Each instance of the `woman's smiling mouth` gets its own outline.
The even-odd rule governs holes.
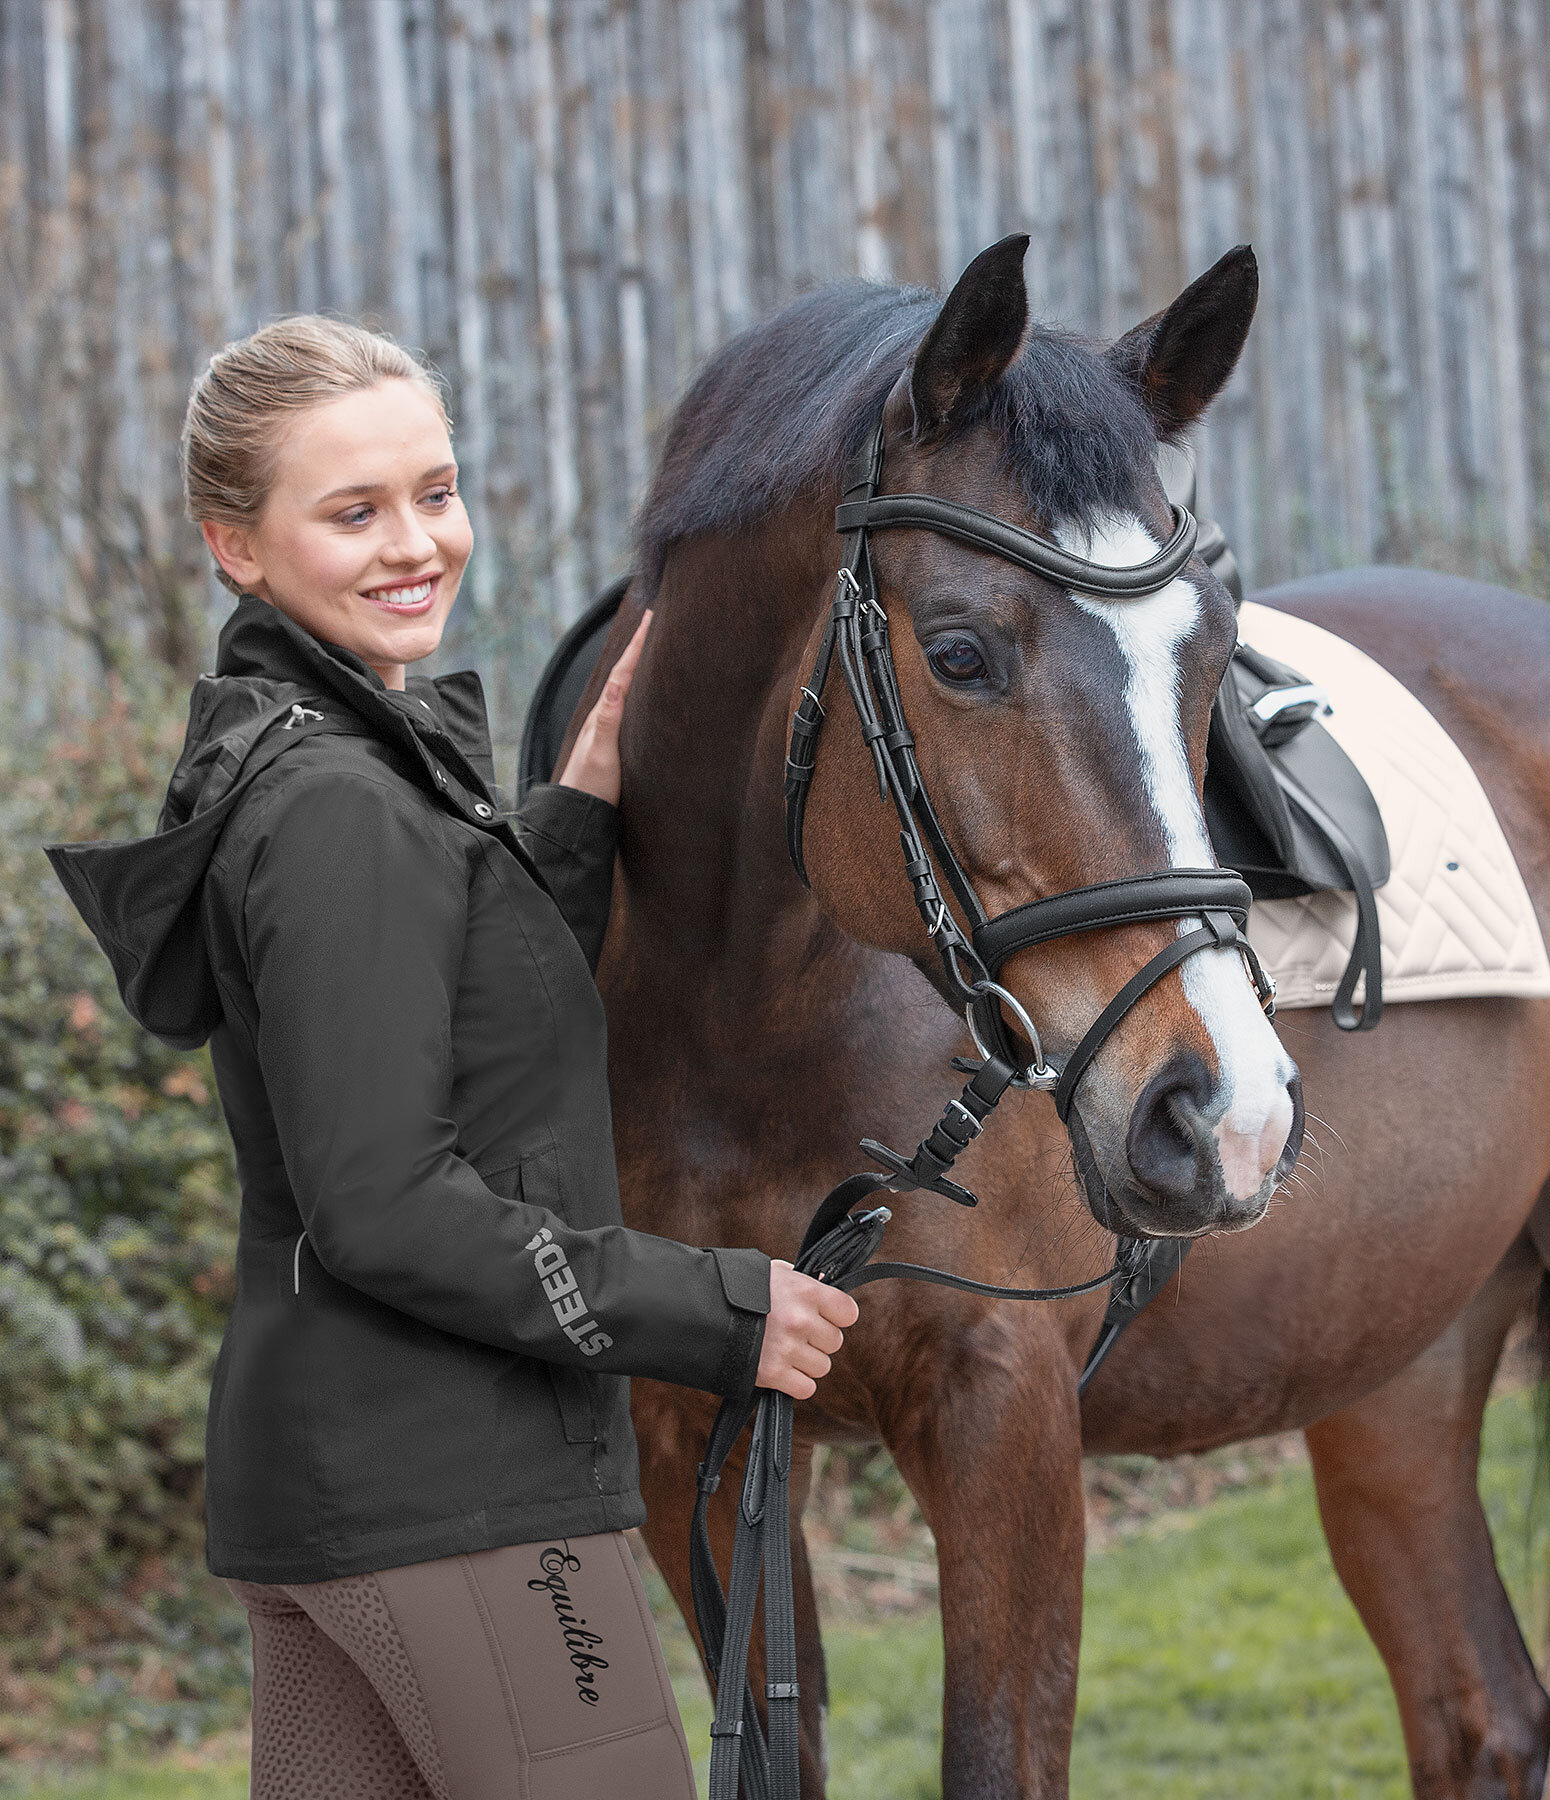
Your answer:
[[[428,611],[434,603],[436,589],[440,578],[438,574],[380,586],[367,590],[360,590],[364,598],[386,611],[402,616],[414,616]]]

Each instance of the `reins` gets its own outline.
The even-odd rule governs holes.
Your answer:
[[[813,1215],[795,1262],[796,1269],[848,1290],[885,1278],[923,1281],[994,1299],[1056,1300],[1115,1285],[1121,1293],[1142,1274],[1151,1247],[1146,1240],[1121,1240],[1112,1267],[1091,1280],[1056,1288],[1005,1288],[916,1263],[870,1262],[892,1214],[884,1205],[851,1211],[881,1190],[925,1190],[971,1207],[978,1199],[947,1175],[1011,1087],[1049,1091],[1065,1123],[1084,1072],[1121,1019],[1169,972],[1198,951],[1230,950],[1244,959],[1264,1009],[1273,1013],[1273,986],[1243,932],[1252,895],[1231,869],[1169,869],[1076,889],[988,916],[947,839],[925,788],[904,714],[884,611],[877,598],[869,541],[871,530],[910,527],[940,532],[1085,594],[1120,601],[1159,592],[1182,572],[1197,545],[1196,520],[1176,505],[1170,541],[1145,563],[1117,569],[1091,562],[989,514],[926,494],[878,495],[884,440],[881,419],[847,470],[835,521],[845,545],[826,628],[791,724],[785,782],[787,850],[805,886],[802,834],[828,680],[836,659],[875,767],[880,791],[896,809],[906,878],[981,1059],[952,1058],[969,1079],[909,1159],[871,1137],[860,1145],[883,1169],[852,1174],[830,1191]],[[798,1677],[788,1508],[795,1405],[784,1393],[765,1390],[722,1403],[700,1469],[691,1538],[691,1583],[702,1644],[715,1687],[710,1800],[737,1800],[740,1772],[746,1800],[798,1800]],[[1033,1019],[996,977],[1009,957],[1039,943],[1119,924],[1198,919],[1129,978],[1059,1068],[1047,1061]],[[710,1545],[709,1498],[750,1415],[753,1425],[739,1506],[728,1593],[723,1593]],[[765,1593],[767,1739],[747,1679],[747,1661],[762,1572]],[[1033,1053],[1021,1064],[1002,1007],[1011,1010]],[[1106,1328],[1082,1373],[1084,1386],[1114,1339]],[[938,866],[970,927],[966,936],[942,892]]]

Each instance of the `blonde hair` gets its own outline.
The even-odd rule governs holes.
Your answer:
[[[387,335],[320,314],[296,314],[276,320],[218,350],[193,384],[179,441],[186,513],[190,520],[250,526],[259,518],[271,489],[279,446],[288,424],[307,409],[395,378],[410,381],[433,399],[450,434],[451,427],[440,379],[431,367]],[[243,591],[216,562],[216,577],[235,594]]]

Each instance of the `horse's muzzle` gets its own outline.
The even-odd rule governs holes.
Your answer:
[[[1248,1118],[1221,1100],[1205,1063],[1188,1052],[1174,1058],[1151,1078],[1132,1106],[1121,1154],[1105,1157],[1084,1131],[1077,1135],[1077,1163],[1096,1215],[1111,1228],[1145,1236],[1185,1236],[1246,1229],[1263,1217],[1276,1186],[1291,1171],[1300,1152],[1304,1128],[1301,1084],[1294,1070],[1267,1105]],[[1093,1193],[1093,1177],[1102,1184],[1102,1195]]]

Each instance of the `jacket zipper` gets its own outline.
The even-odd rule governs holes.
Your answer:
[[[304,1230],[296,1241],[293,1257],[293,1292],[299,1296],[299,1261],[301,1245],[307,1235]]]

